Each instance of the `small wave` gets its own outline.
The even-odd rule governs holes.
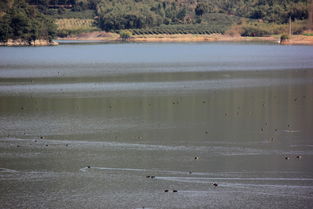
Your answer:
[[[140,169],[124,168],[114,168],[98,167],[83,167],[85,168],[81,168],[80,171],[85,172],[89,169],[105,170],[118,171],[131,171],[144,172],[148,170],[144,169]]]
[[[159,177],[157,178],[162,180],[181,181],[191,181],[195,180],[210,181],[313,181],[313,178],[269,178],[265,177],[261,178],[255,177],[251,178],[247,177],[243,178],[239,177],[226,177],[228,178],[222,177],[199,177]]]
[[[17,173],[18,171],[11,169],[4,168],[0,168],[0,173]]]
[[[265,185],[273,185],[267,183],[271,182],[275,182],[273,186],[276,185],[277,187],[277,183],[280,182],[278,186],[279,187],[286,184],[286,182],[308,182],[312,183],[313,182],[313,178],[266,178],[268,177],[262,178],[253,178],[245,177],[247,178],[233,177],[224,178],[218,177],[175,177],[165,176],[161,177],[159,176],[155,179],[166,181],[171,181],[183,183],[188,183],[207,184],[211,184],[215,182],[219,182],[223,184],[225,186],[230,186],[232,187],[238,184],[239,185],[245,185],[243,186],[252,185],[256,186]],[[251,182],[255,182],[255,184],[251,184]],[[312,185],[308,187],[313,188]],[[243,183],[238,183],[238,182],[242,182]],[[288,186],[290,186],[289,183]]]
[[[298,133],[302,131],[298,130],[282,130],[283,132],[290,133]]]
[[[311,78],[276,79],[274,78],[270,79],[254,78],[236,78],[232,79],[228,78],[223,79],[205,80],[163,81],[155,82],[86,82],[64,83],[56,83],[18,84],[14,83],[10,84],[2,85],[0,91],[0,95],[23,95],[28,94],[46,96],[70,96],[79,92],[81,96],[88,97],[93,96],[95,97],[111,95],[112,92],[115,95],[142,95],[143,93],[151,95],[151,93],[158,94],[168,94],[169,92],[173,92],[183,94],[196,90],[203,91],[212,90],[242,88],[250,88],[268,86],[277,86],[294,84],[313,83]]]
[[[127,171],[147,173],[147,172],[152,173],[160,173],[167,174],[180,175],[184,175],[189,174],[189,171],[174,171],[168,170],[150,169],[130,168],[118,168],[100,167],[95,167],[89,166],[91,167],[84,167],[79,170],[82,172],[86,172],[89,170],[94,170],[111,171]],[[206,173],[194,172],[191,174],[196,175],[209,175],[209,173]]]

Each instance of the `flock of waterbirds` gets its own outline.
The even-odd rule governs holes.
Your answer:
[[[179,191],[176,189],[164,189],[164,192],[167,193],[171,192],[176,193]],[[156,176],[152,175],[147,175],[146,178],[149,179],[156,179]],[[213,188],[214,187],[218,187],[219,185],[216,183],[212,183]],[[198,160],[200,159],[199,156],[195,156],[194,159],[194,160]],[[93,167],[89,165],[84,168],[90,169]],[[192,174],[192,171],[187,172],[190,174]]]
[[[179,191],[175,189],[169,190],[171,189],[165,189],[164,192],[171,192],[175,193]],[[265,127],[269,124],[266,122],[265,122],[263,127],[260,128],[260,131],[263,132],[265,131]],[[147,175],[146,178],[150,179],[154,179],[157,177],[153,175]],[[298,155],[293,158],[299,160],[302,159],[302,155]],[[286,160],[288,160],[292,159],[292,157],[288,156],[284,156],[285,161]],[[230,115],[230,113],[225,112],[224,114],[225,118],[229,117]],[[181,102],[177,101],[173,101],[172,103],[173,105],[177,105]],[[238,116],[240,113],[240,107],[238,107],[237,110],[236,115]],[[212,183],[212,186],[216,187],[220,186],[216,183]],[[299,101],[298,100],[298,98],[297,97],[292,100],[295,102]],[[200,159],[197,155],[196,157],[195,155],[194,160],[198,160]],[[208,102],[204,100],[203,99],[202,103],[205,104]],[[26,109],[22,106],[20,109],[23,111]],[[89,164],[86,168],[90,169],[91,168],[92,168]],[[274,133],[278,131],[277,127],[276,129],[275,127]],[[208,135],[209,131],[208,131],[203,132]],[[38,138],[43,139],[44,139],[43,135]],[[262,105],[263,109],[265,106],[264,102]],[[290,128],[291,126],[289,123],[287,127]],[[187,173],[192,174],[192,170]],[[274,137],[272,137],[271,140],[272,142],[274,139]],[[68,145],[70,144],[65,144],[66,147],[70,146]],[[50,145],[46,144],[44,145],[47,147]],[[303,99],[306,99],[305,95],[304,97],[303,95]],[[112,107],[110,104],[109,108],[111,109]],[[138,139],[141,139],[143,137],[138,137]],[[33,142],[38,142],[37,139]],[[17,147],[22,147],[19,145],[17,145]],[[151,104],[148,105],[151,106]],[[9,135],[8,136],[9,138]]]

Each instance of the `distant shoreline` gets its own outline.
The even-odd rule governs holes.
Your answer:
[[[313,45],[313,36],[297,35],[293,35],[291,38],[280,43],[280,36],[276,35],[263,37],[252,37],[234,36],[218,34],[209,34],[211,35],[203,34],[205,35],[199,34],[160,34],[156,35],[135,35],[125,41],[130,42],[266,42],[282,44],[287,45]],[[90,32],[88,33],[84,33],[68,37],[62,38],[58,38],[58,40],[89,41],[103,41],[110,42],[121,41],[121,40],[118,34],[105,32]]]
[[[179,34],[175,35],[154,35],[134,36],[133,40],[129,40],[131,41],[138,42],[252,42],[250,41],[270,42],[277,43],[279,39],[280,38],[272,37],[250,37],[234,36],[230,36],[218,34],[203,35],[183,34]]]
[[[161,34],[157,35],[135,35],[128,39],[123,41],[130,42],[146,43],[169,42],[262,42],[275,43],[285,45],[313,45],[313,36],[298,35],[294,35],[290,38],[281,42],[279,35],[268,36],[264,37],[252,37],[234,36],[218,34],[203,35],[199,34]],[[101,32],[89,32],[63,38],[57,38],[57,40],[70,41],[90,41],[113,42],[118,42],[122,41],[119,35],[115,33]],[[25,41],[17,40],[10,40],[7,42],[0,42],[0,46],[56,46],[60,44],[56,41],[40,40],[33,41],[30,43]]]

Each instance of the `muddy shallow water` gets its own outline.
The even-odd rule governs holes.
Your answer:
[[[268,44],[204,43],[182,43],[146,44],[75,44],[52,47],[0,47],[0,208],[244,208],[313,208],[313,46],[284,46]]]

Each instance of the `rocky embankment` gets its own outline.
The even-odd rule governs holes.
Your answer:
[[[0,46],[54,46],[58,45],[58,43],[54,41],[44,40],[37,40],[29,42],[28,41],[18,40],[11,40],[11,39],[6,42],[0,42]]]

